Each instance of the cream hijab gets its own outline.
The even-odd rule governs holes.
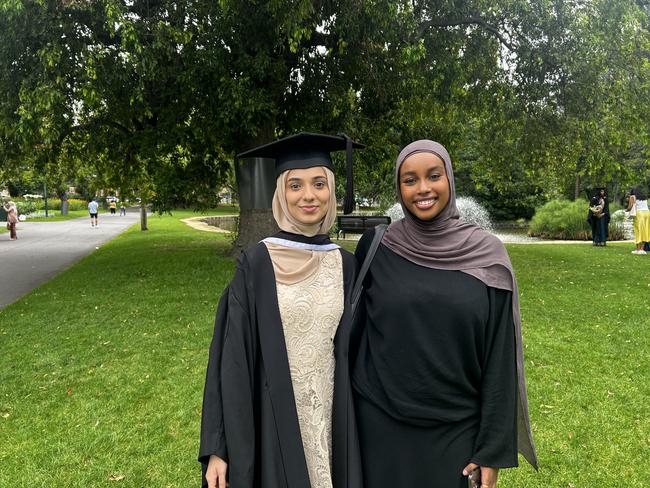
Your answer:
[[[318,234],[327,234],[332,226],[336,218],[336,202],[334,180],[334,175],[332,171],[325,167],[321,167],[327,179],[328,187],[330,191],[330,198],[327,213],[323,220],[318,223],[311,225],[304,224],[296,220],[289,212],[286,200],[286,183],[291,170],[283,172],[276,180],[276,188],[273,199],[272,206],[273,215],[280,229],[287,232],[312,237]]]
[[[273,215],[280,229],[286,232],[311,237],[323,234],[327,234],[334,223],[336,218],[336,202],[334,173],[327,168],[322,167],[324,174],[327,178],[327,182],[330,193],[330,197],[327,212],[323,220],[313,225],[304,224],[295,219],[289,212],[286,200],[286,184],[290,171],[283,172],[276,180],[276,188],[273,199],[272,206]],[[277,282],[289,285],[297,283],[309,277],[319,269],[321,260],[327,251],[307,249],[301,249],[286,246],[273,242],[264,242],[267,248],[272,261]]]

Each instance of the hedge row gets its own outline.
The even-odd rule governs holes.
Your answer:
[[[15,201],[19,214],[23,215],[28,215],[45,209],[45,203],[44,199],[15,199]],[[68,209],[72,211],[75,210],[83,210],[87,208],[87,202],[79,199],[68,199],[69,204]],[[57,198],[48,198],[48,209],[60,211],[61,209],[61,200]]]

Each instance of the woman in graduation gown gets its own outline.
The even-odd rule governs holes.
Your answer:
[[[281,231],[243,252],[238,259],[235,276],[222,295],[218,308],[204,391],[199,461],[203,464],[203,487],[225,488],[227,479],[230,488],[361,488],[361,472],[347,357],[350,331],[348,303],[355,272],[355,257],[330,241],[327,234],[336,217],[336,203],[330,151],[347,148],[350,154],[350,144],[345,138],[302,133],[240,155],[246,157],[273,157],[276,161],[277,185],[272,204],[273,214]]]
[[[498,469],[516,466],[518,448],[535,467],[536,458],[529,426],[523,368],[520,319],[515,277],[506,251],[498,239],[475,226],[460,221],[455,199],[454,180],[450,157],[443,145],[422,139],[404,147],[397,160],[396,171],[397,190],[405,217],[387,227],[364,281],[362,329],[353,378],[365,486],[369,488],[467,488],[469,474],[481,488],[493,488],[496,484]],[[358,261],[363,262],[375,233],[374,229],[364,234],[356,250]]]

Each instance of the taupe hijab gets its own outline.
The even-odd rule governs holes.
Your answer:
[[[264,240],[272,261],[277,282],[290,285],[304,280],[318,270],[324,253],[328,251],[338,249],[336,245],[323,245],[297,244],[270,238]],[[327,213],[322,221],[313,225],[304,224],[296,220],[289,212],[286,200],[286,182],[290,171],[286,171],[278,176],[272,204],[273,215],[279,227],[282,231],[311,237],[328,233],[336,218],[336,203],[334,174],[329,169],[322,167],[327,179],[330,197]]]
[[[400,153],[396,162],[395,177],[398,197],[404,212],[404,218],[390,224],[381,243],[399,255],[418,265],[436,269],[461,271],[475,277],[490,287],[512,291],[512,310],[515,327],[517,368],[519,397],[518,406],[518,449],[530,464],[537,469],[537,459],[530,426],[525,380],[521,325],[517,285],[513,269],[508,255],[503,245],[496,237],[474,225],[460,221],[456,201],[454,176],[450,157],[446,149],[439,143],[428,140],[418,140],[405,147]],[[402,164],[408,156],[421,152],[432,153],[440,158],[444,163],[450,189],[449,204],[431,221],[423,221],[414,216],[404,205],[399,186],[399,172]]]

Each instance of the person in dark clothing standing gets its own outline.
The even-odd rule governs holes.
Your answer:
[[[361,470],[348,364],[348,353],[351,324],[349,304],[356,268],[354,256],[329,240],[328,233],[336,218],[336,204],[333,168],[329,152],[347,148],[350,163],[352,148],[361,146],[346,138],[302,133],[244,153],[238,157],[275,158],[277,180],[273,204],[273,215],[281,231],[243,252],[238,259],[235,275],[219,301],[204,390],[199,458],[203,466],[203,487],[212,488],[263,488],[361,488]]]
[[[606,246],[606,241],[608,237],[608,226],[610,218],[609,203],[607,193],[605,188],[598,188],[596,193],[590,199],[589,211],[588,212],[587,221],[590,225],[592,230],[592,241],[594,246]]]
[[[459,220],[451,161],[445,147],[435,142],[421,139],[403,149],[396,162],[396,187],[405,217],[388,226],[364,280],[364,295],[355,334],[359,343],[352,375],[365,485],[369,488],[467,488],[469,475],[483,488],[495,488],[499,468],[516,467],[518,448],[533,466],[537,465],[528,416],[524,376],[517,287],[510,260],[501,242],[489,233]],[[356,250],[358,262],[363,262],[375,232],[373,228],[363,236]]]

